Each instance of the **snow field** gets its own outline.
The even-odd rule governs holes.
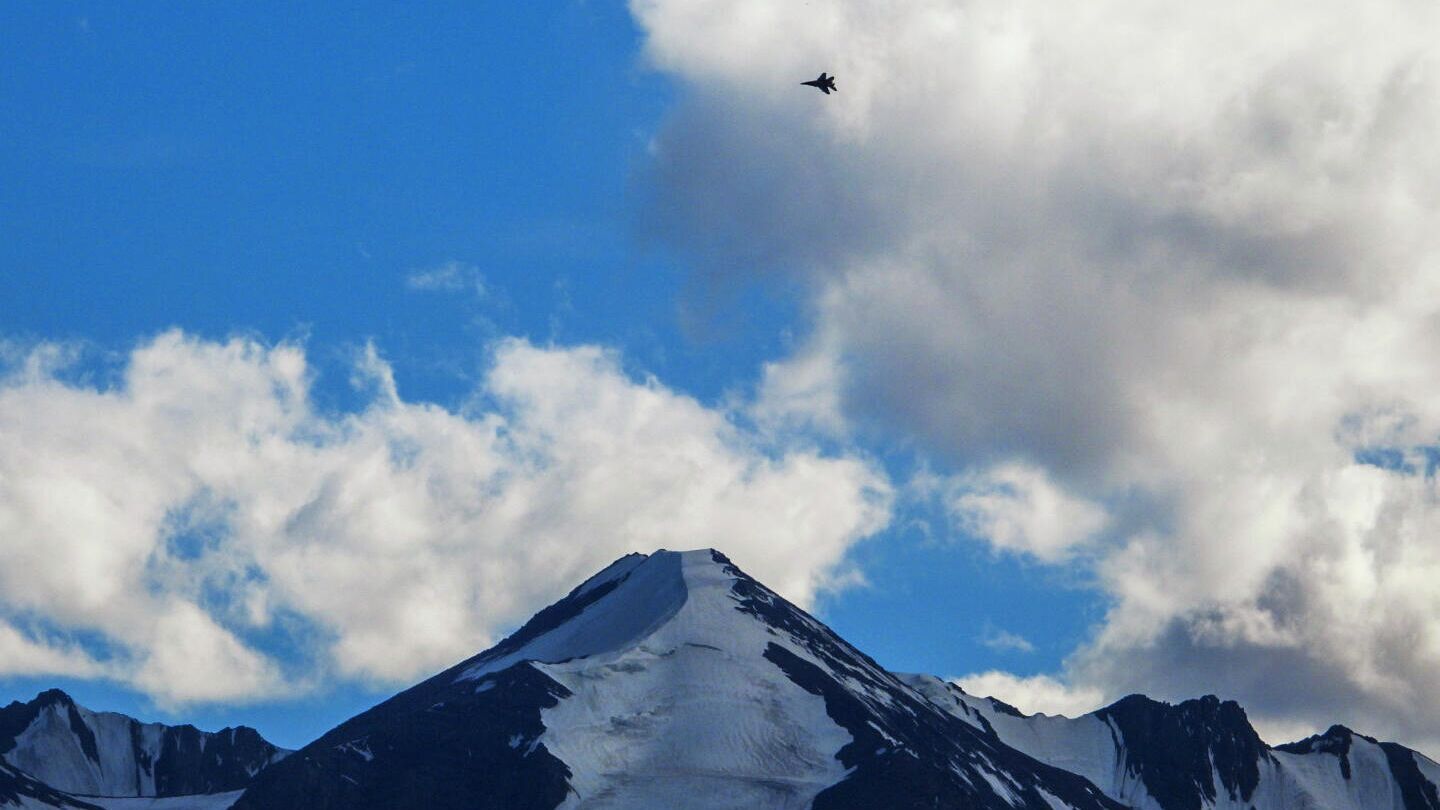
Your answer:
[[[804,691],[762,656],[768,644],[788,641],[770,633],[762,622],[739,611],[730,591],[733,581],[706,551],[681,553],[659,552],[633,573],[632,578],[667,572],[683,592],[679,608],[628,650],[537,666],[575,693],[541,715],[546,729],[540,742],[572,769],[572,794],[562,808],[643,808],[678,806],[697,808],[808,808],[817,793],[847,775],[834,754],[852,738],[827,715],[823,699]],[[619,595],[632,584],[628,581],[594,608]]]

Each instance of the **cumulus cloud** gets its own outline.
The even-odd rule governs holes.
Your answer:
[[[1104,706],[1105,695],[1100,689],[1091,687],[1073,687],[1048,675],[1024,677],[1001,671],[989,671],[950,679],[969,694],[985,697],[994,697],[1028,714],[1038,713],[1076,717]]]
[[[1026,553],[1046,562],[1063,560],[1074,547],[1087,541],[1106,526],[1107,516],[1101,507],[1071,496],[1057,488],[1048,478],[1044,470],[1023,464],[1007,463],[951,482],[952,493],[948,505],[956,521],[965,532],[987,541],[997,549]]]
[[[540,347],[516,340],[501,343],[474,401],[459,410],[402,399],[388,365],[372,346],[358,358],[354,373],[372,397],[360,411],[340,415],[316,410],[310,398],[311,371],[301,346],[242,339],[214,342],[170,331],[136,348],[108,384],[66,372],[65,352],[39,346],[0,379],[0,612],[33,618],[27,625],[0,624],[0,672],[115,677],[167,703],[251,698],[283,692],[325,676],[404,682],[476,652],[589,574],[628,551],[715,546],[801,604],[844,580],[846,549],[888,522],[890,494],[885,477],[865,459],[816,453],[741,429],[730,414],[621,371],[616,356],[597,347]],[[313,660],[275,653],[298,639],[320,641]]]
[[[847,425],[840,402],[838,378],[840,371],[832,353],[813,347],[802,354],[763,365],[757,399],[750,411],[758,423],[772,430],[796,429],[813,431],[825,436],[840,436],[847,432]]]
[[[1434,449],[1440,436],[1440,191],[1440,152],[1432,144],[1440,117],[1440,6],[1416,0],[1205,4],[1132,0],[1077,4],[1030,0],[923,0],[905,5],[849,0],[790,7],[757,0],[631,0],[653,65],[690,83],[692,95],[657,137],[649,177],[649,226],[708,273],[787,274],[805,286],[813,336],[777,368],[821,370],[769,400],[838,421],[893,430],[981,485],[957,513],[991,543],[1054,560],[1104,521],[1085,557],[1113,605],[1095,638],[1069,661],[1071,683],[1176,698],[1209,691],[1239,699],[1269,723],[1347,724],[1440,748],[1440,711],[1424,698],[1440,689],[1440,564]],[[837,95],[806,95],[794,83],[824,68],[840,78]]]

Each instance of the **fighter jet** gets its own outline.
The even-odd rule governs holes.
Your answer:
[[[827,77],[826,73],[822,72],[818,78],[814,80],[800,83],[803,85],[816,87],[827,95],[834,91],[838,91],[835,85],[835,77]]]

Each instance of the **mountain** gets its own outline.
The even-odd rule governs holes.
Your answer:
[[[167,797],[228,792],[244,788],[258,771],[289,753],[265,741],[255,730],[244,726],[205,733],[189,725],[173,726],[140,722],[122,714],[92,711],[80,706],[61,690],[48,690],[27,703],[14,702],[0,710],[0,761],[55,791],[87,797]]]
[[[503,642],[359,714],[288,757],[247,728],[207,733],[88,711],[57,690],[0,710],[0,806],[89,810],[225,810],[469,808],[520,810],[647,808],[756,808],[838,810],[931,808],[1121,810],[1440,810],[1440,765],[1410,749],[1337,727],[1297,742],[1272,747],[1260,738],[1240,705],[1209,696],[1172,705],[1135,694],[1079,718],[1026,714],[994,698],[980,698],[934,676],[892,674],[807,614],[743,573],[719,552],[705,550],[624,556],[539,613]]]
[[[959,687],[928,675],[907,675],[903,680],[953,715],[1041,761],[1086,777],[1110,797],[1137,810],[1197,810],[1201,808],[1277,810],[1440,810],[1440,766],[1423,755],[1394,743],[1381,743],[1336,725],[1323,735],[1273,748],[1261,740],[1240,705],[1209,696],[1172,705],[1135,694],[1080,718],[1023,714],[1000,701],[968,695]]]
[[[1007,808],[1114,810],[1122,807],[1081,777],[1036,761],[936,705],[812,618],[739,570],[717,551],[625,556],[543,611],[500,644],[358,715],[257,776],[234,807],[238,810],[293,808],[702,808]]]

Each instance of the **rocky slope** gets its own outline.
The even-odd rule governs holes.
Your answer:
[[[969,695],[957,686],[926,675],[910,675],[905,680],[935,703],[978,729],[991,730],[998,739],[1042,761],[1086,777],[1110,797],[1136,810],[1250,810],[1440,810],[1436,787],[1440,779],[1440,766],[1421,754],[1394,743],[1382,743],[1340,727],[1303,741],[1272,747],[1259,738],[1240,705],[1208,696],[1171,705],[1136,694],[1079,718],[1023,714],[1001,702]]]
[[[27,702],[14,702],[0,709],[0,761],[56,791],[90,797],[165,797],[230,792],[245,788],[255,774],[287,753],[266,741],[253,728],[240,727],[205,733],[189,725],[172,726],[141,722],[122,714],[92,711],[77,704],[62,691],[50,690]]]

